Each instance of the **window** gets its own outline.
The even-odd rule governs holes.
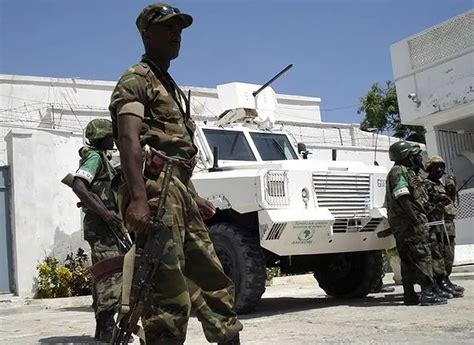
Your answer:
[[[281,160],[291,160],[298,159],[298,157],[286,135],[282,134],[254,132],[250,134],[257,148],[260,155],[264,161]]]
[[[256,159],[243,133],[239,131],[235,131],[211,129],[203,129],[205,136],[212,151],[214,147],[218,147],[218,156],[219,160],[227,160],[250,161],[255,161]]]

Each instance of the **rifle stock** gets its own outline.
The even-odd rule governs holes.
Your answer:
[[[127,252],[132,246],[132,242],[127,231],[124,228],[123,224],[117,225],[109,227],[111,231],[116,238],[123,252]],[[71,188],[73,188],[74,180],[74,175],[69,173],[60,181]],[[103,208],[107,209],[103,202],[97,194],[88,191],[89,196],[99,203]],[[77,207],[80,207],[84,206],[82,202],[77,203]]]

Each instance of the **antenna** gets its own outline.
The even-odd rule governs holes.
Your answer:
[[[376,135],[374,147],[374,164],[375,166],[379,166],[379,162],[378,164],[376,157],[377,157],[377,147],[378,141],[379,129],[377,128],[369,128],[365,129],[365,130],[372,133],[376,133]]]

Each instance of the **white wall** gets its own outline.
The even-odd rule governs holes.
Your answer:
[[[472,23],[474,19],[474,11],[471,10],[399,42],[391,46],[391,52],[393,71],[396,83],[399,107],[403,124],[409,124],[426,125],[427,121],[434,126],[465,117],[464,112],[445,114],[441,112],[457,107],[468,105],[474,107],[474,38],[474,33]],[[419,104],[408,98],[408,94],[415,94]]]
[[[81,212],[76,206],[77,198],[67,186],[63,185],[60,181],[68,172],[74,172],[77,168],[79,156],[77,152],[82,144],[82,138],[76,135],[58,132],[48,132],[40,130],[30,130],[14,129],[8,135],[6,139],[8,143],[8,164],[11,170],[12,186],[12,231],[13,245],[14,281],[17,292],[20,296],[30,296],[33,292],[34,282],[33,278],[36,274],[36,266],[46,255],[53,254],[62,259],[72,250],[75,251],[79,246],[89,251],[87,243],[83,241],[81,226]]]

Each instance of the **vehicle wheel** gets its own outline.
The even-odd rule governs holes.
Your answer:
[[[217,254],[222,264],[225,274],[234,281],[235,289],[235,300],[234,309],[236,313],[243,314],[251,312],[256,306],[265,290],[266,272],[264,255],[259,243],[258,234],[250,232],[249,230],[241,229],[230,223],[217,223],[209,227],[210,235],[212,240]]]
[[[358,298],[363,297],[372,291],[380,280],[383,270],[382,251],[367,251],[365,252],[356,252],[321,255],[315,268],[314,275],[318,282],[320,287],[330,296],[340,298]]]

